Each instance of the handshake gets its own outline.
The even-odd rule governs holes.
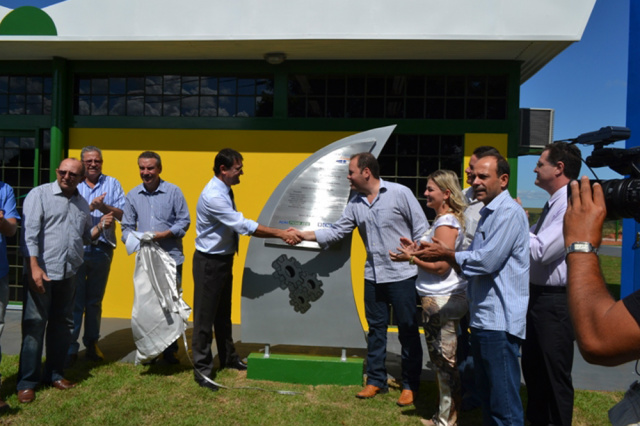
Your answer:
[[[278,237],[282,239],[286,243],[290,245],[296,245],[303,241],[315,241],[315,231],[302,231],[291,227],[285,230],[280,230]]]

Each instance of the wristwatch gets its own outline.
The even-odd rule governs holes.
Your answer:
[[[591,243],[587,242],[575,242],[566,247],[566,253],[567,255],[571,253],[577,252],[582,253],[593,253],[597,254],[599,248],[593,247]]]

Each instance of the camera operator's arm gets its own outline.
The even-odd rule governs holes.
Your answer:
[[[615,301],[607,291],[600,267],[597,255],[593,253],[574,252],[567,255],[568,279],[568,299],[571,316],[579,348],[585,360],[590,363],[611,366],[637,359],[640,355],[640,326],[621,301]],[[593,188],[593,196],[588,178],[582,177],[579,187],[577,181],[571,182],[571,196],[564,220],[564,231],[565,245],[568,246],[575,242],[589,242],[594,247],[600,247],[602,227],[606,214],[606,209],[602,187],[596,183]]]

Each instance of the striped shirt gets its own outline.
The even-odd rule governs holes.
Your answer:
[[[468,296],[470,304],[471,327],[487,330],[505,331],[524,340],[526,328],[526,317],[529,295],[529,228],[526,214],[520,205],[513,200],[507,191],[504,191],[481,210],[481,217],[472,243],[467,251],[455,252],[455,258],[468,280]]]
[[[88,185],[85,180],[80,183],[77,188],[82,197],[90,204],[96,198],[105,193],[104,204],[120,209],[124,209],[125,199],[123,190],[118,180],[112,177],[101,174],[93,188]],[[115,248],[116,244],[115,227],[115,221],[113,226],[106,228],[94,242],[102,242]],[[98,225],[104,213],[96,209],[91,212],[93,226]],[[85,249],[89,250],[91,246],[86,246]]]
[[[418,268],[405,262],[393,262],[389,255],[389,251],[395,251],[400,244],[400,238],[405,237],[418,240],[429,226],[423,211],[413,193],[405,186],[395,183],[386,182],[381,179],[379,193],[371,204],[365,194],[357,193],[351,197],[341,217],[331,228],[315,230],[316,239],[320,246],[325,248],[350,234],[356,226],[364,243],[367,254],[365,269],[365,279],[381,284],[400,281],[416,276]]]
[[[122,222],[122,241],[125,243],[130,231],[147,232],[159,232],[170,230],[174,237],[158,241],[159,245],[175,260],[177,265],[181,265],[184,261],[182,239],[190,225],[190,217],[186,201],[181,191],[177,186],[162,180],[155,191],[151,193],[146,190],[143,184],[138,185],[128,193],[126,197]]]
[[[56,181],[33,188],[28,194],[23,205],[23,221],[24,253],[25,257],[37,257],[39,265],[52,280],[60,280],[71,277],[75,274],[84,261],[84,244],[91,243],[91,230],[92,226],[89,205],[77,191],[71,198],[66,198]]]

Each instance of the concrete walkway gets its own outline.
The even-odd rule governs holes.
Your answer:
[[[638,376],[634,374],[635,362],[616,367],[603,367],[587,364],[583,359],[576,346],[573,372],[574,388],[579,389],[609,391],[624,391]],[[127,319],[105,318],[102,322],[102,337],[99,344],[108,361],[133,362],[135,351],[131,329],[131,321]],[[15,310],[8,310],[5,319],[5,327],[0,341],[3,354],[19,354],[21,339],[21,311]],[[397,333],[389,333],[387,364],[389,374],[394,377],[400,378],[400,345],[397,339]],[[324,354],[334,356],[340,356],[340,349],[332,348],[297,348],[272,346],[270,350],[274,353],[303,353]],[[263,349],[262,345],[241,343],[240,326],[234,326],[234,336],[237,341],[236,346],[240,355],[245,357],[254,352],[259,352]],[[179,357],[183,365],[191,365],[181,343]],[[434,376],[433,372],[425,365],[422,376],[423,380],[433,380]],[[355,350],[347,352],[348,357],[355,355],[363,358],[366,354],[364,350]],[[424,361],[428,361],[428,353],[423,339],[423,347],[425,356]],[[187,336],[189,343],[191,339],[191,329],[188,329]],[[81,351],[80,358],[84,355]],[[213,349],[215,354],[215,343]]]

